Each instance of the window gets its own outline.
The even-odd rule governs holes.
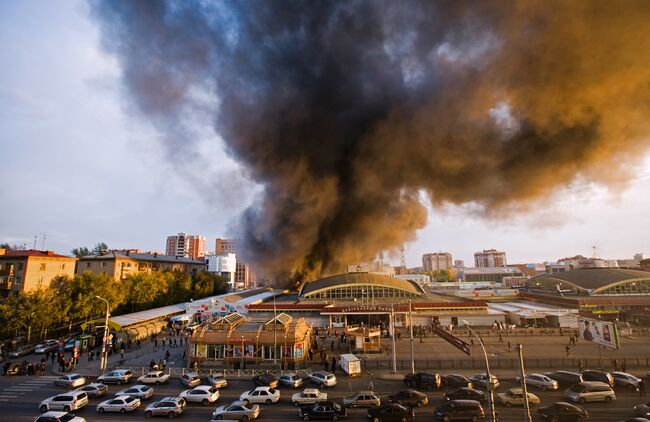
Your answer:
[[[19,271],[23,270],[23,264],[24,263],[20,262],[18,263],[17,264],[17,270]]]
[[[102,262],[101,265],[102,268],[104,268],[108,265],[107,264],[106,262]]]
[[[47,264],[43,263],[41,264],[40,265],[40,271],[45,271],[46,269],[46,265]]]
[[[89,262],[86,263],[86,268],[89,268],[91,265],[91,263]]]
[[[61,270],[64,270],[65,268],[65,263],[61,264]]]

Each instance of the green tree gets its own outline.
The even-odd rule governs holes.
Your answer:
[[[91,251],[86,247],[79,247],[71,250],[71,252],[75,257],[80,258],[91,255]]]
[[[102,242],[98,243],[97,243],[93,249],[92,252],[93,255],[100,255],[108,251],[108,247],[106,243]]]
[[[169,290],[169,286],[173,283],[173,276],[167,272],[157,272],[149,274],[137,274],[129,277],[125,280],[126,302],[132,312],[150,308],[157,302],[166,296]]]

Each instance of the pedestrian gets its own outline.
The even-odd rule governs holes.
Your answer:
[[[120,355],[121,359],[124,359],[124,354],[125,352],[124,348],[121,348],[120,351]]]
[[[176,348],[177,346],[177,340],[175,337],[173,340],[173,347]]]
[[[56,356],[54,352],[53,351],[50,357],[50,358],[52,365],[55,361]]]
[[[331,368],[332,366],[331,370],[333,374],[334,373],[336,368],[336,363],[337,361],[335,356],[333,356],[332,359]]]
[[[613,359],[612,362],[613,367],[615,372],[618,372],[618,363],[617,359]]]
[[[184,361],[186,357],[186,352],[187,351],[183,350],[182,359]]]
[[[154,360],[152,359],[150,362],[150,366],[149,364],[150,370],[153,370],[155,365],[156,365]]]
[[[165,354],[165,359],[169,359],[170,355],[170,353],[168,349]]]
[[[172,343],[172,339],[170,338],[168,338],[168,347],[170,347],[171,349]]]
[[[566,353],[566,357],[571,357],[570,351],[570,347],[568,344],[565,349]]]
[[[642,396],[646,396],[645,381],[642,379],[641,379],[638,385],[639,395]]]
[[[154,352],[156,348],[157,350],[158,344],[158,339],[156,338],[154,338]]]
[[[499,333],[499,343],[503,343],[504,342],[503,337],[501,333]]]
[[[621,364],[621,370],[622,372],[626,372],[626,363],[624,359],[623,362]]]
[[[581,359],[579,359],[578,362],[578,371],[581,373],[583,370],[583,364]]]
[[[324,363],[324,370],[327,372],[329,369],[329,365],[327,360],[325,360]]]
[[[332,340],[331,345],[331,351],[334,351],[334,346],[335,342],[336,341]]]
[[[511,344],[510,339],[507,344],[508,348],[508,352],[512,351],[511,350]],[[472,343],[473,345],[473,340]]]

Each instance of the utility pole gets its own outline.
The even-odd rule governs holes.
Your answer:
[[[520,374],[523,394],[524,400],[524,420],[528,422],[532,422],[528,397],[527,388],[525,380],[525,375],[523,355],[523,347],[522,343],[517,345],[519,364]]]
[[[274,349],[273,354],[274,360],[274,364],[277,364],[277,318],[276,299],[274,294],[273,298],[274,314],[274,321],[273,325],[274,335]]]
[[[494,403],[494,394],[492,382],[488,356],[483,342],[480,336],[477,335],[466,320],[462,320],[462,323],[467,326],[470,332],[478,341],[482,349],[484,356],[486,368],[486,372],[488,395],[488,403],[490,418],[490,422],[496,422],[496,413]]]
[[[410,344],[411,366],[411,373],[415,374],[414,353],[414,345],[413,330],[412,309],[412,302],[410,298],[409,301],[409,315],[410,337]]]
[[[393,373],[397,373],[396,362],[396,353],[395,332],[395,325],[394,308],[394,304],[391,304],[391,317],[390,326],[392,334],[392,338],[393,360]]]
[[[100,365],[100,369],[103,374],[106,370],[107,362],[106,345],[108,338],[108,331],[109,309],[109,301],[97,295],[96,294],[96,298],[100,299],[106,303],[106,310],[104,330],[104,334],[103,338]]]

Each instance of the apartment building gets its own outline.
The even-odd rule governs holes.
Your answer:
[[[66,276],[73,277],[75,273],[75,266],[76,258],[57,254],[49,250],[44,251],[32,249],[28,250],[7,250],[0,247],[0,295],[6,296],[10,293],[18,294],[48,287],[53,279],[58,276]]]

